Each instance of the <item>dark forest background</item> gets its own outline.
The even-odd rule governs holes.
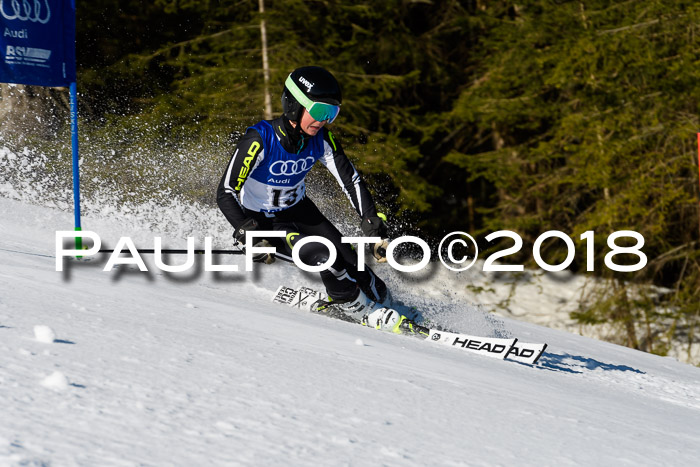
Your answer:
[[[260,23],[266,20],[273,114],[281,112],[279,98],[286,75],[297,66],[316,64],[330,69],[342,84],[345,99],[334,129],[392,221],[394,235],[410,233],[436,238],[457,229],[472,233],[489,252],[513,245],[509,239],[494,245],[482,237],[501,228],[515,231],[525,240],[522,250],[504,260],[533,267],[532,244],[543,231],[559,230],[570,235],[577,249],[572,271],[596,275],[604,286],[583,297],[576,318],[586,324],[607,323],[617,326],[626,345],[664,354],[671,338],[693,341],[700,314],[700,235],[697,133],[700,129],[700,2],[676,0],[615,1],[493,0],[333,1],[265,0],[265,15],[259,13],[259,0],[130,0],[96,0],[78,3],[78,58],[81,113],[86,125],[96,128],[132,128],[136,117],[158,129],[146,136],[158,142],[197,141],[239,135],[247,126],[263,118],[264,94]],[[636,273],[617,273],[604,266],[608,235],[617,230],[634,230],[644,235],[648,265]],[[562,262],[567,255],[562,240],[548,240],[541,254],[551,265]],[[586,272],[586,244],[579,236],[586,231],[595,231],[595,272]],[[618,255],[615,262],[632,265],[639,260],[635,255]]]

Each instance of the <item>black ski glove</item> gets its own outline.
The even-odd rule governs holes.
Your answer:
[[[258,224],[255,219],[249,218],[234,231],[233,238],[243,251],[245,251],[245,246],[246,232],[248,231],[257,230]],[[257,253],[253,255],[253,262],[269,264],[273,263],[275,260],[274,254],[270,253]],[[257,247],[266,247],[273,246],[265,239],[258,239],[254,246]]]
[[[370,216],[363,219],[361,226],[363,234],[368,237],[380,237],[382,240],[371,246],[371,252],[377,261],[381,263],[387,261],[386,256],[386,250],[388,247],[388,230],[385,222],[386,216],[379,212],[377,216]]]
[[[234,232],[233,237],[237,243],[245,244],[246,232],[250,230],[257,230],[258,224],[256,220],[252,218],[249,218],[239,226]]]
[[[368,237],[376,237],[387,238],[387,227],[385,222],[386,216],[381,213],[376,216],[365,217],[362,221],[361,228],[364,235]]]

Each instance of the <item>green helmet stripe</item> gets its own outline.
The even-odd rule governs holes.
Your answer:
[[[308,109],[313,105],[313,101],[310,99],[301,91],[292,78],[290,73],[286,81],[285,85],[290,92],[293,96],[303,107]]]

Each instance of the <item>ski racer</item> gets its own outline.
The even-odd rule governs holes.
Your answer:
[[[305,178],[316,161],[320,161],[334,176],[360,217],[363,236],[386,239],[387,229],[383,215],[378,214],[373,200],[364,182],[344,152],[338,140],[326,126],[338,117],[342,100],[341,89],[335,77],[323,67],[307,66],[296,69],[287,77],[282,94],[283,116],[272,120],[263,120],[250,127],[238,142],[217,190],[217,204],[234,229],[234,237],[237,242],[245,242],[247,230],[269,230],[286,232],[286,238],[271,238],[264,240],[276,248],[275,256],[291,262],[294,245],[307,236],[320,236],[332,241],[338,254],[335,262],[320,274],[330,301],[316,306],[319,311],[328,306],[332,306],[355,320],[378,329],[392,329],[400,324],[401,316],[389,307],[391,297],[386,285],[367,265],[362,272],[358,268],[358,259],[350,244],[341,242],[342,234],[320,211],[306,193]],[[326,263],[330,257],[329,249],[321,243],[311,242],[299,247],[299,258],[306,264],[312,266]],[[381,242],[374,247],[374,257],[382,257]],[[274,258],[264,254],[258,261],[271,262]]]

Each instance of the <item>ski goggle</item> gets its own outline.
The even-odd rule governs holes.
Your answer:
[[[307,111],[314,120],[319,122],[328,121],[328,123],[332,123],[338,115],[340,110],[340,106],[331,104],[313,101],[304,94],[295,83],[290,74],[285,83],[286,88],[290,91],[293,96]]]

